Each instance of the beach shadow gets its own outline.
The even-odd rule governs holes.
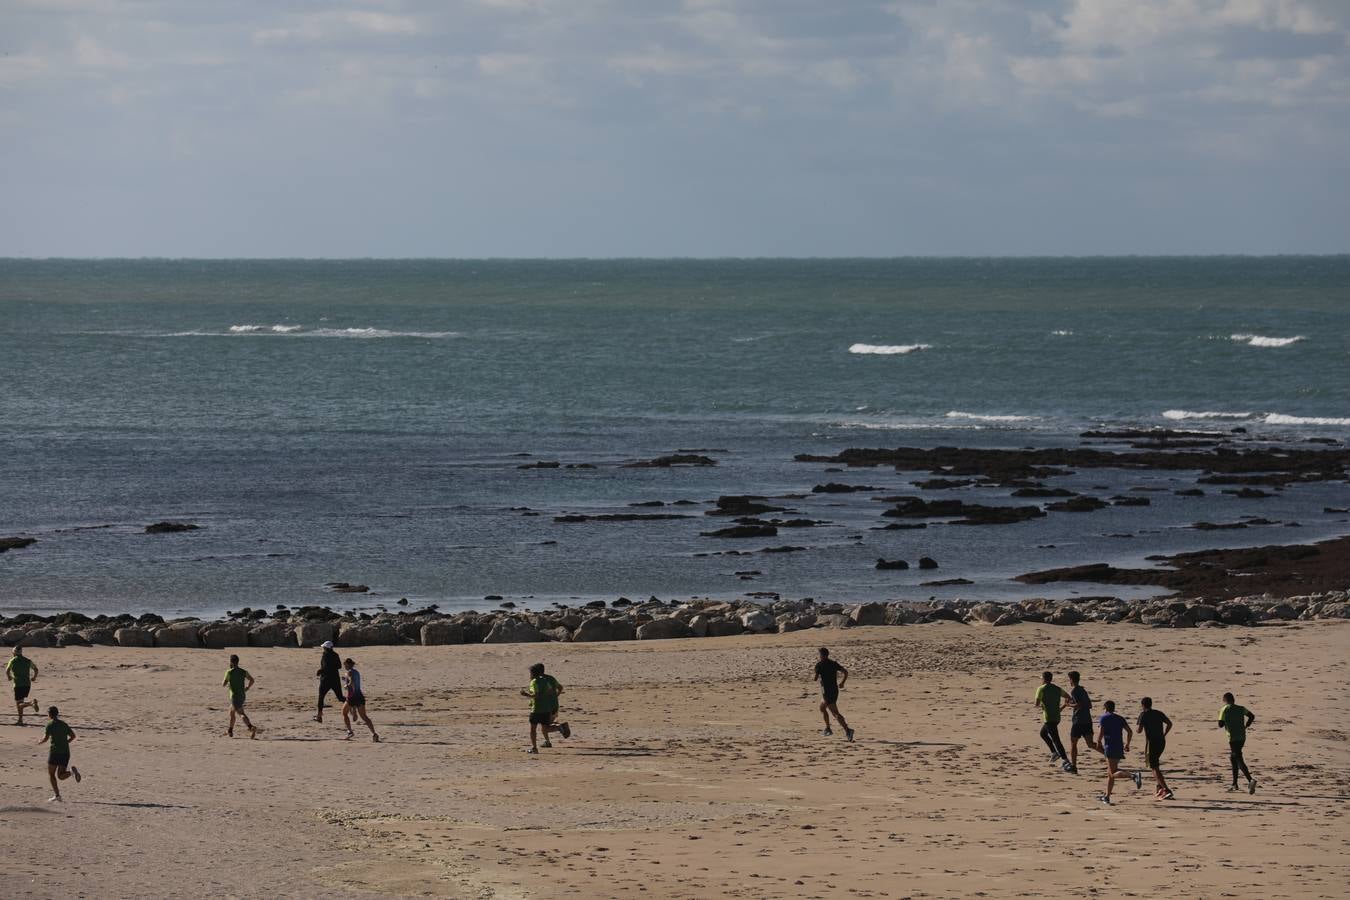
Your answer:
[[[940,748],[960,751],[965,749],[965,745],[957,743],[914,741],[898,741],[882,739],[869,739],[866,743],[870,743],[905,748]]]
[[[629,747],[596,747],[561,748],[569,751],[566,755],[577,756],[635,757],[652,756],[667,752],[662,748],[641,746]]]
[[[57,813],[58,809],[48,806],[6,806],[0,808],[0,815],[15,813],[33,813],[46,814]]]
[[[82,805],[103,805],[121,807],[137,808],[160,809],[193,809],[194,807],[183,805],[146,802],[91,801],[77,801]]]
[[[1273,807],[1298,807],[1304,805],[1295,801],[1247,800],[1204,799],[1176,804],[1176,808],[1185,810],[1202,811],[1240,812]]]
[[[350,741],[343,738],[335,737],[317,737],[281,736],[266,738],[265,740],[276,742],[302,742],[368,744],[372,741],[355,738]],[[392,741],[383,739],[378,743],[385,744],[437,746],[451,746],[451,741],[406,740],[400,739]]]

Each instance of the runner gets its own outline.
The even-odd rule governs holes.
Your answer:
[[[14,684],[13,693],[18,715],[17,726],[24,726],[24,710],[31,704],[27,699],[31,689],[31,685],[38,675],[38,666],[23,655],[22,647],[17,645],[13,648],[12,655],[6,666],[6,677]],[[32,710],[36,713],[40,707],[34,698],[31,702]]]
[[[350,723],[353,715],[358,716],[370,730],[373,742],[380,741],[372,722],[365,710],[366,700],[362,690],[361,676],[352,658],[347,658],[344,662],[344,670],[343,677],[347,693],[345,702],[342,708],[344,725],[347,731],[346,740],[350,740],[355,736]]]
[[[819,659],[815,667],[814,680],[820,682],[823,692],[823,699],[819,707],[825,724],[823,734],[828,736],[833,734],[830,724],[831,713],[844,729],[847,741],[852,742],[854,738],[854,730],[850,728],[837,707],[839,692],[847,682],[849,671],[837,661],[830,659],[828,648],[822,647],[819,650]],[[842,680],[838,679],[842,672]]]
[[[538,754],[537,731],[543,731],[543,747],[548,748],[552,746],[549,737],[550,732],[557,731],[565,738],[570,738],[571,731],[569,723],[553,724],[558,712],[558,698],[563,692],[562,686],[553,676],[545,674],[545,666],[541,662],[530,666],[531,681],[527,688],[521,690],[521,694],[532,699],[529,718],[531,746],[527,752],[533,754]]]
[[[1073,774],[1078,774],[1077,763],[1077,747],[1081,737],[1088,749],[1101,750],[1093,739],[1092,702],[1088,693],[1080,684],[1081,675],[1076,670],[1066,673],[1071,685],[1068,706],[1073,710],[1071,726],[1070,761],[1067,771]]]
[[[244,710],[247,689],[253,687],[254,679],[247,671],[239,667],[239,657],[231,654],[228,668],[221,684],[229,688],[230,702],[229,721],[227,729],[227,737],[233,737],[236,716],[240,717],[250,732],[251,739],[256,739],[258,729],[252,724]]]
[[[1119,762],[1124,759],[1131,743],[1133,732],[1128,723],[1124,718],[1115,713],[1115,705],[1113,701],[1105,701],[1104,706],[1105,714],[1100,718],[1097,743],[1107,760],[1107,777],[1106,792],[1098,797],[1102,802],[1110,806],[1112,792],[1117,775],[1122,774],[1118,769]],[[1131,775],[1137,789],[1142,786],[1142,776],[1136,771]]]
[[[1230,746],[1230,760],[1232,775],[1231,791],[1239,791],[1238,784],[1239,771],[1247,778],[1249,794],[1255,794],[1256,782],[1250,773],[1243,757],[1247,729],[1254,722],[1255,716],[1244,707],[1237,705],[1233,693],[1225,693],[1223,697],[1224,705],[1219,712],[1218,725],[1227,730]]]
[[[52,705],[48,710],[49,721],[39,745],[50,742],[48,761],[48,772],[54,795],[47,802],[59,802],[63,801],[57,780],[64,780],[73,776],[78,784],[82,779],[79,769],[70,765],[70,743],[76,736],[68,724],[59,719],[59,709]]]
[[[1065,704],[1065,695],[1061,688],[1053,683],[1053,674],[1047,671],[1042,674],[1043,682],[1036,691],[1034,701],[1036,706],[1042,710],[1043,724],[1040,735],[1050,749],[1052,762],[1061,762],[1064,770],[1069,771],[1071,766],[1059,735],[1059,726],[1061,711]]]
[[[1138,718],[1137,725],[1139,732],[1145,735],[1145,750],[1147,765],[1153,772],[1157,788],[1156,797],[1163,800],[1174,800],[1174,795],[1168,786],[1160,768],[1161,757],[1165,747],[1165,738],[1172,728],[1173,723],[1165,714],[1158,710],[1153,709],[1151,698],[1145,697],[1140,700],[1142,710]]]
[[[345,703],[341,681],[341,661],[339,655],[334,651],[334,643],[330,640],[322,643],[321,665],[315,674],[319,679],[317,710],[314,720],[322,723],[325,697],[328,691],[332,691],[337,702]]]

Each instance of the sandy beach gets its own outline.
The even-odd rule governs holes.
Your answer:
[[[256,741],[225,738],[224,651],[88,648],[30,651],[42,671],[33,694],[44,707],[55,702],[78,734],[72,753],[86,780],[64,782],[65,803],[49,805],[40,726],[0,727],[0,832],[6,852],[6,897],[130,896],[763,897],[1153,896],[1340,897],[1350,891],[1350,833],[1343,818],[1350,793],[1350,715],[1344,703],[1350,627],[1312,621],[1254,628],[1177,629],[1113,626],[987,628],[950,623],[698,640],[590,644],[356,648],[370,710],[385,742],[344,741],[340,714],[311,722],[318,650],[244,649],[243,664],[257,679],[248,710],[264,731]],[[1095,700],[1115,699],[1132,721],[1144,693],[1175,721],[1164,765],[1178,798],[1165,804],[1127,783],[1113,808],[1100,805],[1101,757],[1066,775],[1046,760],[1031,699],[1042,669],[1080,669]],[[564,684],[563,711],[575,735],[534,757],[527,755],[525,669],[539,657]],[[1255,796],[1227,793],[1227,742],[1214,723],[1224,689],[1256,713],[1246,753],[1260,786]],[[821,642],[852,672],[839,704],[859,735],[855,744],[822,736],[811,669]],[[1127,762],[1142,764],[1142,740]]]

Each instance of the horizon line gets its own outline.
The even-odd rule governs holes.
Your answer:
[[[1332,259],[1350,256],[1348,251],[1325,253],[1165,253],[1089,254],[912,254],[908,255],[710,256],[462,256],[123,256],[0,256],[0,263],[19,262],[684,262],[829,261],[1016,260],[1117,260],[1140,259]]]

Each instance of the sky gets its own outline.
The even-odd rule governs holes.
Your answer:
[[[323,257],[484,257],[1037,255],[1350,252],[1350,0],[336,0],[0,0],[0,256]]]

